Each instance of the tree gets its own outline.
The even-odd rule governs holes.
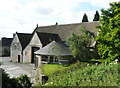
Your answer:
[[[100,17],[99,12],[97,10],[96,13],[94,16],[93,22],[94,21],[99,21]]]
[[[86,12],[83,16],[82,22],[88,22],[88,18],[86,14]]]
[[[110,62],[111,61],[116,60],[114,59],[119,59],[120,61],[120,2],[116,2],[108,4],[111,6],[106,10],[103,9],[101,10],[102,14],[101,19],[100,21],[102,25],[98,27],[100,30],[99,34],[96,39],[98,43],[98,50],[99,54],[101,57],[101,58],[105,59]]]
[[[88,48],[90,45],[93,38],[94,34],[89,31],[84,28],[86,27],[79,27],[80,31],[81,29],[80,34],[77,34],[73,33],[67,38],[67,42],[69,46],[73,56],[75,58],[78,60],[78,59],[83,61],[84,59],[84,61],[90,57],[91,57],[91,53],[90,55],[91,51],[90,53],[90,48]]]

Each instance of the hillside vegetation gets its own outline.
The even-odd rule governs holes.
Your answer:
[[[120,86],[120,81],[118,73],[120,71],[118,70],[119,66],[118,64],[107,64],[109,65],[102,64],[98,64],[100,65],[95,65],[84,67],[84,69],[82,68],[78,69],[80,68],[76,68],[80,65],[74,65],[74,69],[72,71],[72,67],[71,69],[69,68],[66,68],[66,71],[65,73],[64,71],[62,72],[63,71],[57,72],[57,73],[50,76],[47,84],[44,85],[47,86]],[[68,69],[69,69],[68,71],[67,69]]]

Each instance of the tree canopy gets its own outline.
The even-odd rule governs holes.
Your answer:
[[[102,14],[100,22],[101,22],[101,26],[98,27],[100,30],[99,34],[96,39],[98,44],[98,50],[99,54],[103,59],[107,59],[107,61],[112,61],[116,59],[119,59],[120,61],[120,2],[116,2],[108,4],[111,6],[106,10],[103,9],[101,10]]]
[[[100,17],[99,12],[97,10],[96,13],[94,16],[93,22],[94,21],[99,21]]]
[[[83,16],[82,22],[88,22],[88,18],[86,14],[86,12]]]
[[[75,58],[78,60],[83,60],[81,61],[88,59],[89,56],[90,58],[90,49],[88,47],[90,46],[91,42],[91,41],[93,38],[93,33],[91,33],[91,32],[87,30],[83,27],[80,26],[79,28],[80,32],[79,34],[72,33],[67,39],[67,42],[69,46],[73,56]]]

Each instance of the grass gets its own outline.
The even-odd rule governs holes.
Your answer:
[[[73,64],[69,65],[66,64],[66,65],[52,64],[46,64],[42,66],[40,66],[41,71],[42,69],[42,74],[43,74],[49,77],[51,76],[59,73],[60,74],[66,73],[67,72],[65,71],[70,72],[77,69],[83,68],[87,66],[87,64],[92,65],[89,63],[83,62],[79,62],[79,61]]]
[[[72,70],[71,72],[67,72],[67,71],[63,73],[58,75],[59,74],[55,74],[55,75],[50,77],[48,81],[48,85],[46,86],[120,86],[120,82],[118,72],[119,65],[117,64],[110,64],[106,65],[104,64],[100,64],[98,65],[94,65],[85,67],[81,69]],[[52,84],[49,83],[52,82]],[[78,66],[77,64],[76,66]]]
[[[55,64],[46,64],[42,66],[40,66],[40,67],[42,71],[42,74],[49,76],[55,72],[61,70],[66,69],[64,68],[69,68],[63,65]]]

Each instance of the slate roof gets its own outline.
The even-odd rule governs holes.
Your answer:
[[[35,54],[44,55],[54,55],[57,56],[55,55],[66,56],[70,56],[71,54],[70,50],[66,44],[62,42],[53,41],[41,49],[35,52]]]
[[[81,26],[85,27],[86,29],[92,32],[96,35],[97,35],[98,31],[98,29],[94,27],[97,27],[95,26],[100,25],[100,22],[99,21],[96,21],[92,22],[85,22],[70,24],[58,25],[44,26],[36,27],[36,28],[33,32],[34,34],[35,31],[38,32],[53,33],[59,34],[60,37],[64,42],[68,36],[73,32],[74,33],[78,33],[78,28]]]
[[[49,33],[37,32],[37,34],[43,46],[47,45],[48,44],[53,41],[61,41],[61,40],[58,34]]]
[[[32,34],[24,33],[17,33],[19,40],[23,50],[25,49],[25,48],[29,43],[33,35]]]
[[[5,46],[10,46],[13,39],[14,38],[2,38],[0,42],[0,45]]]

